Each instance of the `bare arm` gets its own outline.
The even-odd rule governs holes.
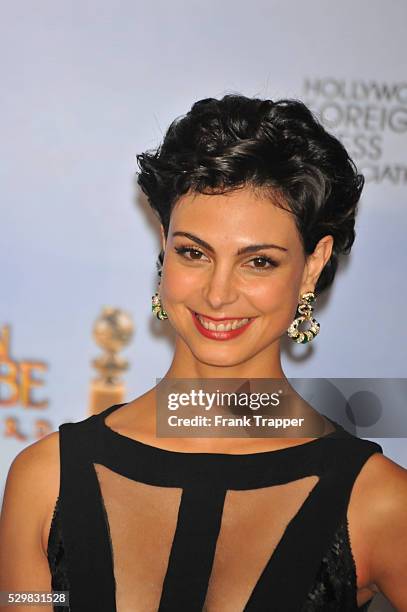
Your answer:
[[[9,592],[18,591],[51,591],[51,579],[43,537],[45,524],[58,494],[59,486],[59,432],[54,432],[22,450],[11,464],[7,477],[0,520],[0,590]],[[32,606],[17,606],[18,611],[33,610]],[[10,606],[0,606],[0,611],[9,612]],[[53,606],[45,606],[40,609],[51,610]]]
[[[370,558],[369,563],[372,580],[395,608],[399,612],[407,612],[407,470],[383,455],[377,462],[377,471],[374,485],[369,494],[369,507],[366,513],[366,520],[369,526],[370,540]]]

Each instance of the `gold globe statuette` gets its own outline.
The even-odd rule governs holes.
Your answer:
[[[104,306],[100,315],[96,320],[93,327],[93,337],[97,345],[104,350],[103,354],[92,360],[92,365],[98,371],[99,376],[91,381],[89,409],[89,415],[97,414],[109,406],[120,403],[125,402],[125,385],[120,376],[130,367],[128,361],[118,354],[124,347],[128,345],[133,336],[134,326],[131,316],[123,310],[109,306]]]

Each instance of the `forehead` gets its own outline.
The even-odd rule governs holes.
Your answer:
[[[236,243],[241,241],[260,240],[265,242],[271,238],[279,238],[287,242],[298,241],[299,237],[294,215],[288,210],[282,209],[274,199],[270,196],[261,195],[248,188],[244,188],[228,193],[218,195],[214,194],[189,193],[180,198],[172,211],[170,223],[170,233],[174,231],[181,231],[192,232],[214,244],[218,241],[222,243]]]

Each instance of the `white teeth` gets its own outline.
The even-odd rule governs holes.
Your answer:
[[[223,323],[216,325],[211,320],[210,322],[204,319],[198,315],[196,315],[202,325],[207,329],[213,331],[228,331],[239,328],[248,323],[249,319],[245,318],[240,320],[234,320],[233,322],[229,321],[225,324]]]

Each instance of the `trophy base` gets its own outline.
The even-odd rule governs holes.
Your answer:
[[[125,402],[125,385],[121,383],[107,384],[102,381],[91,381],[90,396],[88,411],[88,415],[98,414],[107,408],[115,404],[119,404]]]

